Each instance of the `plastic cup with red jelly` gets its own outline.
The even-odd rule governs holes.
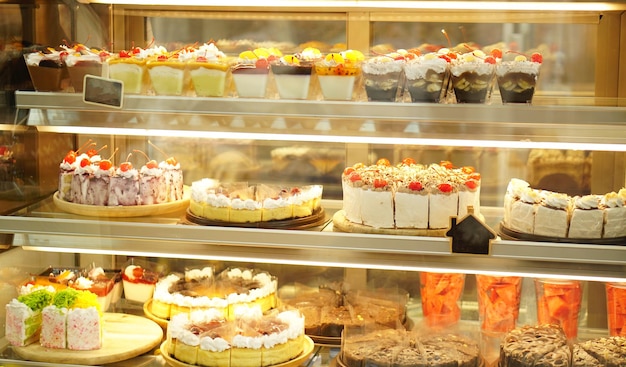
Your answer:
[[[444,273],[420,272],[420,289],[423,315],[427,325],[430,327],[447,327],[452,326],[458,323],[461,317],[461,305],[460,303],[464,288],[465,274],[459,273]]]
[[[610,283],[606,283],[607,305],[607,310],[609,334],[611,336],[626,336],[626,282],[620,283],[608,282]]]
[[[537,303],[537,320],[539,324],[556,324],[561,326],[568,339],[573,339],[577,338],[578,332],[578,320],[581,306],[582,292],[582,282],[577,280],[555,279],[535,279]]]
[[[517,276],[494,276],[482,275],[476,274],[478,300],[479,320],[481,331],[493,334],[504,334],[515,328],[519,313],[519,309],[521,294],[522,278]]]

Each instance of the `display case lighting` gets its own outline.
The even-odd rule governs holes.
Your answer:
[[[477,1],[365,1],[361,0],[345,1],[322,0],[318,1],[312,0],[295,1],[291,0],[269,0],[262,3],[263,8],[279,8],[283,7],[296,8],[353,9],[383,9],[394,10],[398,9],[407,10],[450,10],[448,9],[475,11],[485,10],[508,11],[562,11],[591,12],[620,10],[620,3],[598,2],[539,2]],[[257,7],[261,6],[259,2],[254,0],[213,0],[209,1],[203,0],[181,0],[175,2],[176,6],[225,7]],[[119,5],[158,6],[166,6],[174,4],[173,0],[80,0],[80,2]]]
[[[96,255],[119,255],[123,256],[171,258],[215,261],[265,263],[271,264],[326,267],[354,268],[361,269],[381,270],[427,272],[478,274],[501,276],[515,276],[539,278],[564,279],[576,279],[584,281],[611,282],[626,282],[626,275],[622,278],[599,276],[570,275],[536,272],[526,272],[478,271],[474,269],[464,269],[460,267],[450,268],[419,266],[382,265],[374,263],[350,263],[328,260],[321,261],[281,258],[277,256],[273,258],[265,258],[238,256],[194,254],[169,253],[165,252],[149,252],[122,250],[90,249],[83,248],[79,249],[53,246],[47,247],[24,245],[23,249],[29,251],[35,251],[65,253],[78,253]]]
[[[357,135],[349,135],[333,134],[332,131],[326,134],[301,134],[221,131],[183,130],[137,129],[93,127],[67,126],[38,126],[38,130],[46,132],[97,135],[112,135],[150,137],[174,137],[185,138],[242,141],[240,140],[327,143],[390,145],[448,146],[453,147],[497,148],[516,149],[551,149],[626,152],[626,144],[570,142],[519,140],[460,139],[448,138],[442,139],[436,138],[377,136],[371,134]]]

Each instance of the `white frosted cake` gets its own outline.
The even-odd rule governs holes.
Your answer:
[[[571,197],[566,194],[532,188],[527,182],[519,179],[512,179],[509,183],[504,199],[504,217],[503,224],[506,228],[517,232],[557,238],[588,239],[605,239],[626,237],[626,189],[622,188],[619,192],[612,192],[602,195],[588,195]]]
[[[450,224],[450,217],[464,216],[468,214],[468,208],[473,208],[473,213],[480,216],[480,176],[472,167],[454,168],[450,162],[427,165],[416,164],[411,158],[393,167],[386,159],[382,159],[375,165],[367,166],[360,163],[345,169],[342,175],[343,201],[343,211],[346,219],[351,222],[375,228],[400,228],[439,229],[448,228]]]

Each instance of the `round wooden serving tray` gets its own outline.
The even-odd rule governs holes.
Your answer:
[[[375,228],[351,222],[345,217],[345,212],[342,210],[338,210],[333,217],[333,230],[336,231],[354,233],[377,234],[403,235],[414,236],[441,237],[446,237],[446,232],[450,229],[423,229],[401,228]]]
[[[626,237],[606,238],[597,239],[581,238],[569,238],[545,236],[524,233],[515,231],[508,228],[501,222],[499,226],[498,233],[502,239],[509,240],[521,240],[541,242],[571,243],[578,244],[616,245],[626,245]]]
[[[159,346],[163,338],[163,330],[155,322],[143,317],[134,315],[117,313],[103,313],[103,339],[102,348],[97,350],[81,351],[62,349],[44,348],[38,342],[22,347],[12,347],[14,351],[20,358],[31,361],[64,364],[89,365],[98,365],[118,362],[133,358],[150,351]]]
[[[312,340],[307,336],[305,336],[304,349],[300,355],[293,359],[289,361],[271,366],[272,367],[296,367],[301,365],[312,353],[314,349],[314,344]],[[193,365],[182,362],[169,355],[168,350],[167,340],[161,344],[160,351],[161,354],[168,364],[173,367],[198,367],[195,365]]]
[[[324,208],[319,208],[311,215],[306,217],[283,220],[275,220],[262,222],[246,223],[238,223],[214,220],[211,220],[194,215],[190,210],[187,210],[186,219],[189,223],[187,224],[193,224],[207,226],[237,227],[252,228],[279,229],[306,229],[322,225],[327,222],[326,214]]]
[[[63,211],[74,214],[93,217],[113,218],[130,217],[136,217],[158,215],[184,209],[189,206],[190,188],[185,185],[183,199],[173,202],[149,205],[125,206],[103,206],[79,204],[65,201],[58,197],[58,191],[54,193],[53,200],[56,206]]]
[[[151,309],[152,303],[152,299],[150,299],[144,303],[143,308],[144,313],[147,318],[155,322],[156,323],[165,331],[167,328],[169,320],[158,317],[152,313]]]

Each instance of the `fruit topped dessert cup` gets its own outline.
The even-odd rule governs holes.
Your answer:
[[[271,70],[274,76],[280,99],[307,99],[309,95],[312,73],[315,64],[321,57],[319,50],[311,48],[307,48],[300,53],[292,55],[286,55],[271,63]]]
[[[576,339],[578,334],[578,320],[581,307],[582,291],[582,282],[577,280],[555,279],[535,279],[536,294],[537,302],[537,321],[541,324],[556,324],[561,326],[568,339]]]
[[[452,79],[452,83],[457,103],[484,103],[488,101],[492,90],[495,73],[495,65],[498,59],[498,50],[492,53],[496,55],[486,55],[482,50],[474,50],[474,51],[459,55],[456,60],[452,61],[450,68]]]
[[[420,272],[420,289],[423,315],[427,325],[432,328],[449,327],[457,324],[461,316],[461,308],[460,303],[464,288],[465,274],[457,273],[442,273]]]
[[[157,282],[159,278],[159,272],[157,272],[157,264],[151,263],[144,263],[140,264],[132,262],[122,270],[122,276],[124,296],[127,300],[135,302],[144,303],[152,298],[153,293]]]
[[[364,84],[367,97],[369,101],[376,101],[395,102],[396,100],[403,71],[403,67],[405,63],[405,56],[397,52],[393,52],[385,55],[376,56],[365,61],[362,66]]]
[[[456,54],[450,53],[448,49],[440,49],[439,51],[420,55],[418,50],[409,50],[410,54],[417,55],[413,58],[408,60],[404,66],[405,86],[410,96],[412,102],[423,102],[436,103],[443,102],[445,99],[450,78],[449,65],[451,61],[450,55],[456,58]]]
[[[67,68],[64,60],[68,53],[66,50],[59,51],[52,48],[48,48],[44,51],[29,53],[24,55],[26,64],[34,87],[36,91],[47,92],[51,92],[62,91],[68,88],[70,83]]]
[[[244,98],[263,98],[267,95],[267,90],[270,73],[270,63],[283,56],[278,49],[273,49],[259,48],[252,51],[245,51],[240,53],[238,58],[231,69],[232,76],[236,90],[238,96]]]
[[[353,96],[354,87],[361,73],[361,64],[364,59],[363,54],[356,50],[348,50],[338,53],[329,53],[323,60],[319,61],[315,64],[315,73],[319,81],[323,97],[327,100],[351,100]]]
[[[121,81],[124,85],[124,93],[131,94],[146,94],[149,88],[150,80],[146,66],[146,62],[151,55],[162,54],[166,53],[165,49],[161,47],[148,49],[143,49],[139,47],[132,47],[129,51],[123,50],[118,53],[113,55],[107,59],[108,73],[109,78]]]
[[[65,63],[67,67],[72,87],[73,87],[75,92],[81,93],[83,90],[84,79],[86,75],[102,76],[103,70],[102,65],[110,56],[109,51],[90,49],[83,45],[79,44],[68,50],[68,54],[65,59]]]
[[[186,94],[189,86],[188,79],[185,71],[186,67],[186,62],[182,58],[180,52],[165,52],[151,57],[147,60],[146,65],[152,88],[156,95],[171,95],[178,96]]]
[[[503,61],[496,65],[496,74],[500,93],[503,103],[525,103],[530,104],[533,98],[538,77],[543,58],[541,54],[537,53],[533,53],[529,59],[524,55],[519,54],[515,56],[513,60]]]
[[[228,57],[216,47],[214,43],[206,43],[191,53],[190,58],[187,62],[187,69],[191,80],[191,84],[197,97],[223,97],[228,84],[230,75],[230,62]]]

